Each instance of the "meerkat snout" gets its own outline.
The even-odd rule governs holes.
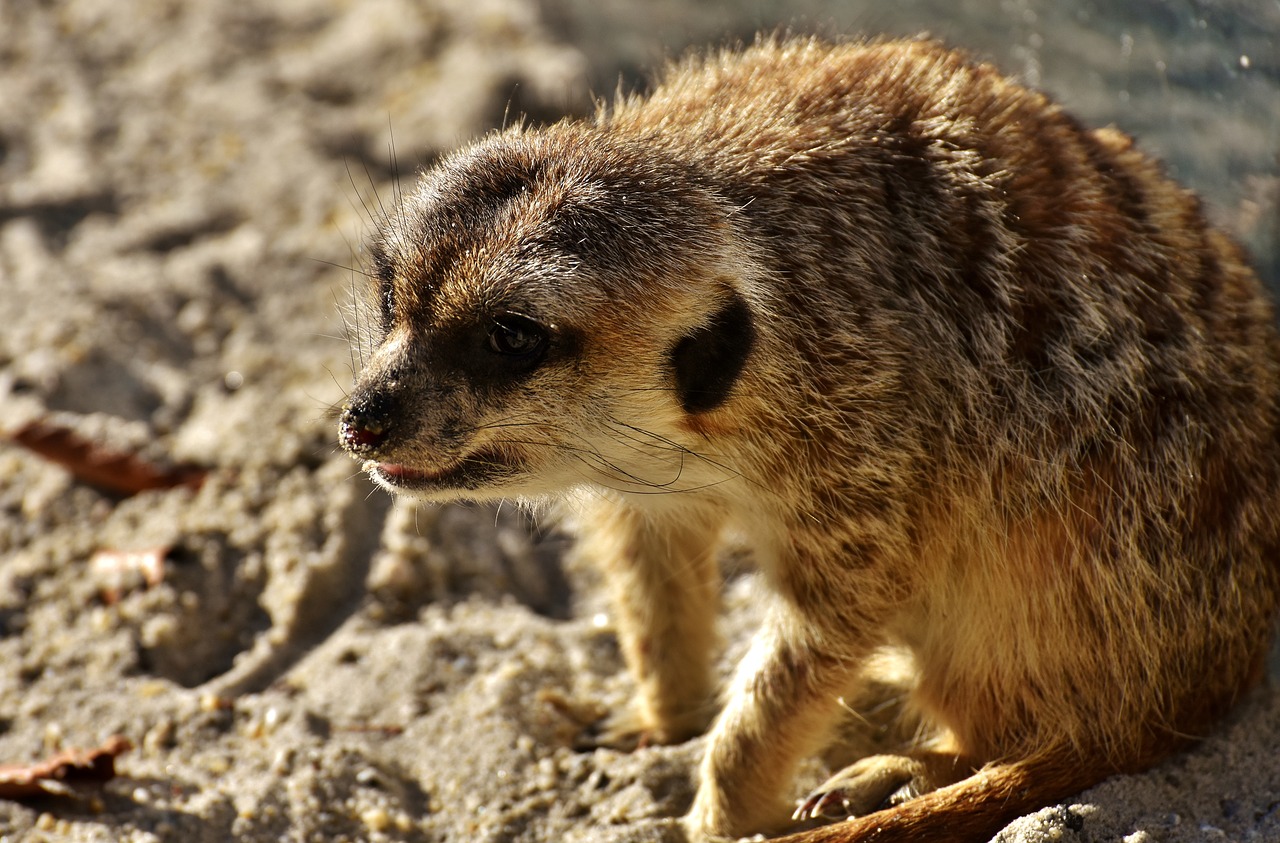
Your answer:
[[[372,456],[383,446],[393,431],[397,406],[392,394],[385,390],[358,392],[344,407],[340,418],[339,439],[344,449],[354,456],[365,458]]]

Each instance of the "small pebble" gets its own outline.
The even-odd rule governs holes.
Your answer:
[[[386,831],[392,825],[392,819],[386,810],[382,806],[365,810],[361,814],[361,819],[367,828],[373,831],[378,832]]]

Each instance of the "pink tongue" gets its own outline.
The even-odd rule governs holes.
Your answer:
[[[398,464],[379,463],[377,468],[383,473],[395,477],[407,478],[411,479],[425,477],[426,473],[410,467]]]

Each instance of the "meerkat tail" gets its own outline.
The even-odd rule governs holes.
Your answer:
[[[989,764],[966,779],[925,794],[897,806],[835,824],[776,838],[771,843],[947,843],[985,843],[1009,823],[1022,816],[1065,799],[1120,771],[1082,763],[1079,759],[1054,755],[1042,755],[1014,762]]]

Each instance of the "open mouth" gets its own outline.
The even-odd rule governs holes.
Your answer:
[[[444,468],[427,470],[401,464],[366,461],[364,468],[376,482],[393,489],[413,490],[475,489],[514,472],[516,468],[510,459],[497,451],[482,449]]]

